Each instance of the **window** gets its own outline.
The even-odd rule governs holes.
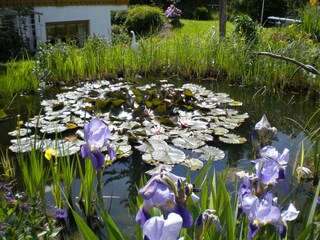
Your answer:
[[[84,20],[86,21],[81,21],[59,22],[54,22],[46,23],[46,36],[48,41],[54,42],[58,40],[69,43],[74,43],[78,45],[79,46],[83,46],[86,38],[89,34],[89,20]]]

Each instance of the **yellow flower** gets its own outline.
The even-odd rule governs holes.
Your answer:
[[[316,6],[318,2],[318,0],[310,0],[310,4],[313,6]]]
[[[49,148],[45,151],[45,157],[49,162],[52,158],[52,156],[53,154],[56,158],[57,156],[57,151],[55,149]]]

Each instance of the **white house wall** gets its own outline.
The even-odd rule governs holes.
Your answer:
[[[89,36],[97,35],[102,37],[107,40],[110,39],[111,33],[111,11],[123,10],[127,10],[128,7],[125,5],[100,5],[98,6],[75,6],[53,7],[34,7],[34,11],[41,13],[41,14],[35,16],[37,45],[39,46],[39,43],[47,41],[46,36],[46,23],[51,22],[80,21],[83,20],[89,20]]]

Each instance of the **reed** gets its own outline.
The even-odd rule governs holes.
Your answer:
[[[285,61],[264,56],[259,56],[255,53],[265,51],[293,58],[303,63],[311,65],[319,70],[320,64],[318,57],[320,53],[319,43],[313,41],[311,35],[303,31],[301,27],[293,25],[288,27],[272,28],[263,28],[258,30],[258,41],[248,42],[234,32],[233,24],[227,23],[228,33],[226,39],[220,43],[217,30],[219,24],[214,21],[200,21],[182,20],[183,27],[167,31],[161,35],[138,39],[138,50],[133,50],[128,43],[115,42],[115,44],[106,43],[97,37],[89,38],[84,47],[80,49],[73,45],[58,43],[53,46],[49,45],[43,46],[41,51],[37,54],[36,63],[31,61],[8,64],[7,74],[1,76],[1,90],[5,89],[0,94],[4,95],[37,89],[38,81],[34,76],[43,81],[55,84],[62,82],[73,82],[78,80],[95,79],[120,76],[129,79],[136,79],[137,76],[144,77],[170,78],[174,77],[179,79],[204,78],[208,77],[248,85],[267,86],[268,89],[275,90],[290,89],[294,90],[309,89],[316,92],[320,91],[319,77],[300,69],[294,64]],[[17,84],[16,79],[21,79],[21,84]]]
[[[6,74],[0,74],[0,97],[7,97],[9,98],[13,96],[17,93],[22,93],[34,91],[38,90],[39,82],[33,74],[33,69],[35,65],[35,61],[28,60],[26,61],[19,61],[17,62],[13,61],[6,64]]]

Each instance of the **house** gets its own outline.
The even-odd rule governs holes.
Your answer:
[[[111,11],[125,10],[128,8],[129,0],[0,0],[0,28],[11,26],[23,37],[25,47],[30,50],[34,50],[38,48],[40,43],[44,42],[60,40],[68,42],[73,41],[82,46],[87,36],[100,36],[106,40],[110,39],[111,35]]]

